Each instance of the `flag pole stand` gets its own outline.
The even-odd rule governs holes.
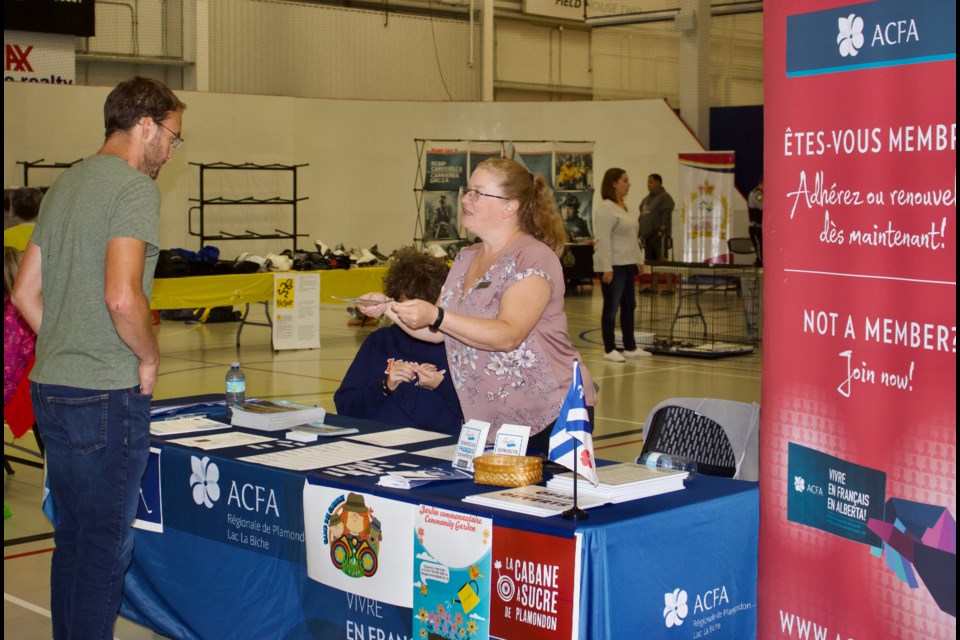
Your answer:
[[[570,520],[585,520],[589,518],[589,514],[584,510],[579,508],[577,502],[577,492],[578,474],[576,468],[578,459],[576,454],[577,446],[574,438],[574,458],[573,481],[573,506],[569,509],[562,512],[562,518]]]

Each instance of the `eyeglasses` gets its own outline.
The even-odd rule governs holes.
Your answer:
[[[470,202],[473,203],[477,202],[480,196],[482,196],[504,200],[511,200],[508,197],[484,193],[468,187],[459,187],[459,199],[465,199]]]
[[[172,135],[171,142],[171,147],[174,149],[178,149],[185,141],[181,136],[170,129],[157,120],[153,121],[160,127],[168,131]]]

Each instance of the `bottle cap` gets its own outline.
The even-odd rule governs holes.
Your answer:
[[[237,369],[240,365],[240,363],[235,361],[231,363],[231,367],[237,367]]]

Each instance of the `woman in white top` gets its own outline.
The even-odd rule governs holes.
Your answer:
[[[628,358],[649,357],[650,353],[637,348],[634,332],[634,312],[636,307],[635,284],[636,275],[642,271],[642,256],[637,239],[640,224],[635,216],[628,214],[624,200],[630,189],[629,177],[623,169],[611,168],[604,175],[601,187],[602,200],[593,213],[593,221],[595,241],[594,254],[594,270],[601,273],[601,288],[603,299],[601,329],[605,352],[604,359],[615,362],[623,362]],[[615,336],[614,332],[618,309],[620,313],[620,322],[624,350],[622,354],[615,349]]]

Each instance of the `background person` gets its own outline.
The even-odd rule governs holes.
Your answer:
[[[13,191],[11,198],[11,209],[13,216],[22,222],[4,230],[4,246],[14,247],[22,252],[26,250],[27,245],[33,232],[44,193],[41,189],[32,187],[22,187]]]
[[[631,186],[625,169],[611,168],[605,172],[601,185],[602,200],[594,213],[594,269],[601,273],[601,291],[603,298],[601,318],[601,330],[605,354],[603,359],[615,362],[623,362],[628,358],[650,357],[650,353],[637,347],[634,332],[634,314],[636,306],[635,286],[636,276],[640,273],[643,258],[638,243],[639,221],[628,213],[625,200]],[[622,354],[615,349],[615,326],[618,310],[620,317],[620,323],[624,350]]]
[[[640,203],[639,234],[644,243],[645,261],[648,263],[652,261],[664,260],[668,258],[669,249],[672,245],[672,214],[675,206],[674,201],[670,195],[662,186],[662,178],[659,174],[653,173],[648,176],[648,194]]]
[[[482,241],[459,251],[436,304],[418,300],[369,305],[361,310],[373,316],[385,313],[409,333],[421,339],[445,343],[450,370],[465,419],[478,419],[491,423],[489,443],[503,423],[532,426],[530,451],[546,451],[551,428],[572,380],[574,359],[580,361],[586,403],[591,413],[596,400],[594,384],[569,336],[564,308],[564,280],[560,259],[567,237],[546,180],[511,159],[487,159],[476,167],[468,186],[461,191],[462,226]]]
[[[37,332],[36,362],[30,375],[34,412],[46,452],[48,478],[57,515],[51,573],[51,608],[54,638],[112,638],[125,574],[133,554],[132,522],[136,514],[141,478],[148,459],[150,400],[157,379],[159,354],[148,303],[159,249],[160,192],[154,180],[179,144],[184,104],[161,82],[140,77],[119,84],[109,93],[104,106],[105,141],[99,151],[62,173],[44,197],[38,221],[16,280],[13,301],[30,326]]]
[[[445,350],[442,344],[423,341],[410,336],[396,325],[376,330],[365,339],[334,396],[337,414],[379,421],[392,424],[412,425],[457,435],[463,422],[458,396],[446,372],[448,368]],[[399,301],[419,299],[429,301],[437,300],[448,272],[445,260],[424,254],[411,247],[397,251],[383,280],[385,295]]]
[[[763,196],[764,178],[761,176],[757,185],[748,195],[749,236],[753,243],[757,256],[754,266],[762,267],[762,229],[763,207]]]

